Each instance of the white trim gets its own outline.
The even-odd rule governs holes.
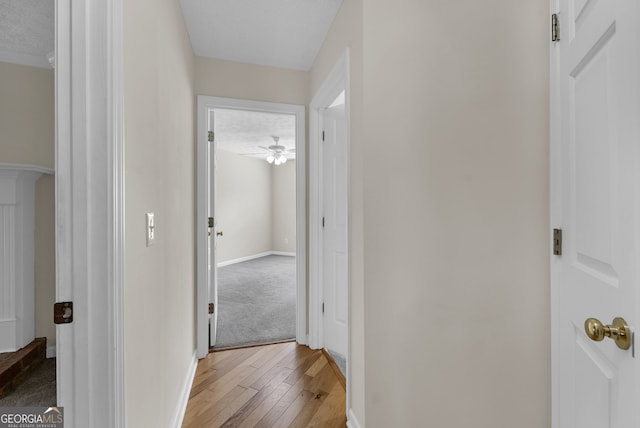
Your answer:
[[[48,359],[57,357],[56,356],[56,346],[54,345],[50,345],[46,347],[46,358]]]
[[[27,164],[11,163],[0,163],[0,170],[18,171],[37,172],[35,173],[54,175],[55,171],[54,169],[42,167],[38,165]]]
[[[217,263],[217,267],[219,268],[235,264],[260,258],[272,255],[286,256],[295,257],[296,253],[283,252],[275,251],[266,251],[268,252],[260,253],[243,257],[222,262]]]
[[[296,253],[286,252],[276,251],[272,251],[271,250],[270,255],[274,255],[292,257],[296,257]]]
[[[196,351],[194,351],[191,361],[182,389],[178,402],[169,426],[177,428],[181,427],[184,419],[192,386],[196,372],[198,360]]]
[[[0,49],[0,62],[4,62],[9,63],[46,69],[51,69],[53,68],[48,59],[46,55],[36,55]]]
[[[211,109],[220,108],[255,111],[296,114],[296,159],[306,159],[305,149],[306,143],[305,106],[299,105],[276,103],[206,96],[197,96],[197,111],[197,167],[198,173],[197,184],[197,225],[203,225],[203,233],[196,232],[198,243],[196,248],[204,248],[206,237],[207,208],[205,202],[207,200],[206,189],[202,184],[206,178],[200,176],[200,171],[205,171],[206,153],[206,145],[200,142],[207,142],[207,133],[208,113]],[[298,161],[296,165],[296,255],[296,274],[297,294],[296,339],[299,344],[307,344],[307,329],[306,244],[306,163]],[[207,355],[209,339],[208,324],[208,293],[206,281],[206,270],[197,267],[197,305],[196,312],[198,357],[203,358]],[[207,266],[206,254],[197,254],[197,266]]]
[[[123,305],[124,279],[124,120],[122,29],[123,25],[122,0],[87,0],[80,2],[57,0],[55,4],[56,36],[56,64],[55,75],[56,97],[56,301],[74,301],[74,323],[56,326],[58,405],[65,407],[65,421],[68,426],[123,427],[125,423],[125,411]]]
[[[559,336],[557,327],[559,310],[559,284],[560,266],[558,258],[554,256],[551,248],[553,228],[562,228],[562,186],[556,186],[555,183],[560,183],[562,175],[562,151],[561,142],[562,136],[560,82],[560,43],[550,43],[549,52],[550,58],[549,79],[550,85],[549,100],[550,114],[549,181],[550,208],[549,217],[550,221],[549,240],[550,276],[550,302],[551,376],[551,428],[560,428],[559,421],[560,408],[558,401],[558,393],[559,373],[558,369],[559,357]],[[559,11],[559,0],[549,0],[551,14]]]
[[[352,409],[349,409],[348,412],[347,423],[347,427],[350,428],[361,428],[361,426],[358,421]]]
[[[322,189],[322,181],[320,163],[320,151],[321,131],[320,127],[321,111],[332,103],[341,92],[345,90],[345,108],[347,132],[347,175],[348,179],[347,192],[347,209],[348,223],[347,227],[348,269],[348,313],[346,387],[347,408],[350,408],[351,398],[351,331],[351,252],[350,243],[351,221],[351,156],[350,75],[349,48],[346,48],[312,99],[309,110],[310,123],[309,184],[309,346],[313,349],[323,348],[321,306],[323,292],[321,275],[322,257],[322,230],[321,219],[322,205],[321,201]]]

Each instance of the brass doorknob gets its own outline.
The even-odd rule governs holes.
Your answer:
[[[602,341],[604,337],[608,337],[614,340],[619,348],[625,350],[629,349],[631,345],[631,330],[624,319],[619,317],[615,317],[611,325],[605,325],[595,318],[588,318],[584,324],[585,331],[588,337],[594,341]]]
[[[223,231],[217,231],[216,234],[216,236],[223,236]]]

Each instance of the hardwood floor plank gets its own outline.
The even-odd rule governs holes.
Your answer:
[[[345,389],[338,380],[333,369],[322,352],[290,342],[251,348],[242,348],[212,353],[199,362],[193,384],[182,428],[223,427],[303,427],[307,426],[328,427],[346,427]]]
[[[303,393],[305,384],[309,382],[311,378],[307,376],[304,376],[296,382],[273,407],[259,422],[255,427],[265,428],[269,428],[275,425],[277,421],[298,397]]]
[[[212,420],[220,411],[228,406],[242,394],[247,389],[238,386],[225,395],[216,394],[208,390],[203,391],[198,397],[199,401],[189,400],[188,405],[183,424],[183,428],[198,428],[205,427],[207,422]]]
[[[306,371],[319,359],[323,357],[322,353],[318,351],[317,353],[314,353],[306,357],[294,370],[291,374],[285,381],[285,382],[293,385],[301,378],[305,375]]]
[[[255,427],[258,423],[292,387],[290,384],[282,383],[276,387],[274,391],[259,404],[248,416],[240,426],[240,428],[250,428]]]
[[[250,388],[259,391],[250,400],[231,417],[226,422],[223,426],[227,428],[239,426],[257,407],[273,393],[278,386],[282,384],[283,379],[287,377],[287,376],[291,369],[282,368],[280,372],[275,376],[271,380],[268,384],[266,384],[260,389]]]
[[[201,427],[220,427],[231,417],[248,401],[258,392],[252,389],[246,389],[243,393],[226,407],[219,412],[212,420],[208,422]]]
[[[307,425],[310,427],[344,427],[346,424],[346,410],[345,393],[339,381],[333,388],[327,397]]]

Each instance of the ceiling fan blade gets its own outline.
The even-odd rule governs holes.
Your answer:
[[[257,152],[255,153],[242,153],[239,155],[246,156],[253,156],[258,155],[263,156],[266,154],[263,152]]]
[[[272,151],[270,148],[262,146],[258,146],[258,147],[268,151]]]

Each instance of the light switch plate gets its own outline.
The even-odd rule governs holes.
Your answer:
[[[149,246],[154,245],[155,241],[155,222],[154,213],[146,213],[145,218],[146,216],[146,245]]]

